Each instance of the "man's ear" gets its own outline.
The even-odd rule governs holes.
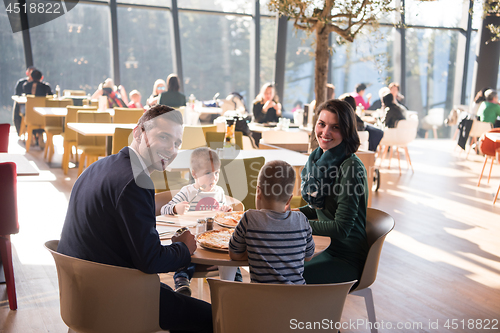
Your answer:
[[[136,126],[133,130],[133,136],[134,140],[136,140],[140,145],[142,137],[142,135],[141,137],[142,131],[139,127],[140,126]]]
[[[262,194],[261,189],[258,185],[256,188],[256,195],[255,193],[256,199],[261,200]]]

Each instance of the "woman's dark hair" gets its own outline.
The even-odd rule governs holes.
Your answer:
[[[485,92],[488,90],[493,89],[489,87],[482,88],[480,96],[477,95],[475,101],[474,99],[474,103],[478,104],[484,101],[486,101]]]
[[[394,105],[394,96],[390,93],[389,93],[385,95],[382,100],[384,105],[387,107],[390,107],[393,103]]]
[[[178,77],[176,74],[170,74],[167,78],[167,91],[177,91],[177,93],[180,89],[180,85]]]
[[[340,132],[344,141],[346,145],[346,154],[348,155],[353,153],[357,151],[360,145],[359,137],[357,132],[356,121],[354,110],[348,102],[336,99],[332,99],[334,100],[329,100],[319,105],[316,110],[319,116],[321,111],[325,110],[333,113],[337,115],[338,119],[339,127]]]

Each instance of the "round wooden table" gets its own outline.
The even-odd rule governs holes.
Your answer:
[[[219,274],[221,279],[226,280],[233,280],[238,266],[248,266],[248,260],[238,261],[230,259],[228,251],[221,251],[206,249],[198,245],[197,249],[191,257],[191,262],[210,266],[215,265],[219,267]],[[196,219],[201,218],[212,217],[216,214],[212,211],[198,211],[194,212],[189,212],[181,216],[177,215],[173,216],[167,215],[163,215],[157,216],[157,225],[177,227],[179,228],[185,226],[189,227],[191,231],[196,230]],[[319,254],[327,248],[330,244],[330,238],[323,236],[313,236],[315,244],[315,255]],[[162,244],[166,245],[171,243],[170,239],[162,239]],[[214,223],[214,229],[222,228],[218,224]]]

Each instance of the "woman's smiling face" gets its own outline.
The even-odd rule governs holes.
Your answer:
[[[339,145],[342,142],[343,138],[339,127],[338,116],[334,113],[327,110],[322,110],[319,115],[318,120],[315,127],[316,138],[318,142],[319,146],[324,152]]]

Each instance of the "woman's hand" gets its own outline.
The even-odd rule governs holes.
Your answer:
[[[271,108],[275,107],[276,105],[276,103],[272,100],[267,101],[264,105],[264,106],[262,110],[263,113],[267,113],[268,109]]]
[[[274,107],[276,110],[276,114],[277,116],[281,116],[282,113],[281,108],[282,108],[280,103],[277,103],[276,105],[276,102]]]

